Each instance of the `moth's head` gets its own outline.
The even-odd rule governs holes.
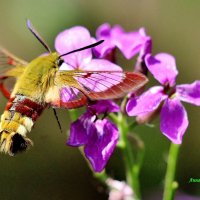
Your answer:
[[[54,53],[47,53],[43,54],[40,58],[44,63],[44,60],[47,64],[48,62],[49,67],[52,68],[60,68],[61,66],[64,62],[64,61],[57,52],[52,52]]]
[[[59,57],[61,56],[56,52],[55,52],[53,53],[52,54],[52,58],[53,56],[55,66],[58,68],[62,67],[61,66],[64,62],[65,61],[61,58],[63,57]]]

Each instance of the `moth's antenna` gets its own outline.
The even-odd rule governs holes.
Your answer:
[[[61,132],[62,133],[63,133],[61,125],[59,121],[58,116],[55,109],[53,108],[54,115],[57,121],[59,128]]]
[[[51,52],[50,48],[48,46],[44,40],[36,30],[33,26],[30,20],[28,19],[27,18],[26,23],[28,28],[31,32],[38,40],[45,48],[48,52]]]
[[[105,41],[103,40],[101,40],[97,42],[87,46],[74,50],[64,54],[61,55],[57,58],[60,59],[62,57],[67,55],[73,53],[87,49],[92,48],[99,45]]]

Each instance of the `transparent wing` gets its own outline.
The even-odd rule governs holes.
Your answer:
[[[135,91],[141,87],[147,82],[147,78],[143,75],[139,73],[130,72],[116,71],[83,71],[85,72],[79,71],[75,71],[73,75],[74,79],[76,80],[80,87],[79,89],[87,96],[92,100],[108,99],[112,99],[119,98],[130,92]]]
[[[58,71],[54,81],[55,85],[49,89],[45,97],[46,102],[56,107],[74,108],[83,106],[88,103],[88,99],[93,100],[112,99],[119,98],[130,92],[137,90],[141,87],[147,82],[147,78],[143,75],[138,73],[118,71],[88,71],[73,70],[69,71]]]
[[[9,52],[5,49],[4,48],[0,48],[0,89],[3,94],[6,98],[9,98],[10,94],[10,92],[14,84],[14,81],[7,81],[8,78],[13,77],[19,77],[23,72],[25,67],[28,63],[25,61],[20,59]]]
[[[22,71],[23,67],[24,67],[28,64],[27,62],[21,59],[20,59],[5,49],[4,48],[0,48],[0,78],[2,78],[4,76],[9,76],[9,71],[12,69],[16,68],[16,67],[21,69]],[[19,73],[17,73],[17,70],[15,70],[17,74],[16,73],[16,77]],[[14,76],[14,75],[15,74],[11,75]]]
[[[57,101],[51,103],[52,106],[56,107],[60,107],[70,109],[78,108],[83,106],[87,104],[88,102],[87,98],[83,93],[78,90],[74,88],[70,88],[70,93],[65,90],[68,90],[68,88],[66,87],[64,88],[62,88],[61,93],[60,99]]]
[[[69,109],[78,108],[83,106],[87,104],[88,100],[86,96],[79,90],[75,88],[69,87],[66,85],[61,87],[57,86],[50,87],[45,96],[45,102],[54,107],[55,108],[64,108]]]

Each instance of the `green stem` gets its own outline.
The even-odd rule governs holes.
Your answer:
[[[180,145],[175,144],[171,143],[169,152],[167,166],[167,170],[166,174],[165,181],[164,193],[163,200],[172,200],[174,199],[174,195],[177,188],[178,188],[178,184],[175,180],[175,174],[177,162],[178,155],[180,147]]]
[[[109,115],[108,115],[113,122],[117,124],[118,124],[118,115],[114,113],[109,113]]]
[[[94,177],[98,179],[101,183],[106,184],[106,182],[108,179],[109,178],[104,169],[101,173],[93,173]]]
[[[77,120],[78,116],[79,116],[77,110],[73,109],[70,109],[69,111],[70,119],[73,121]]]
[[[129,126],[129,129],[132,130],[138,125],[137,121],[132,122]]]
[[[121,136],[121,140],[123,144],[122,147],[122,149],[124,156],[126,168],[126,178],[128,183],[132,188],[134,192],[135,196],[135,199],[137,200],[141,199],[139,183],[139,175],[138,166],[136,165],[132,149],[128,140],[128,137],[129,127],[127,122],[125,116],[122,115],[122,113],[119,113],[118,118],[118,127],[120,131]]]

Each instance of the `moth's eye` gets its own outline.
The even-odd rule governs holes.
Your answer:
[[[64,62],[64,60],[62,59],[58,59],[57,61],[57,65],[60,67]]]

